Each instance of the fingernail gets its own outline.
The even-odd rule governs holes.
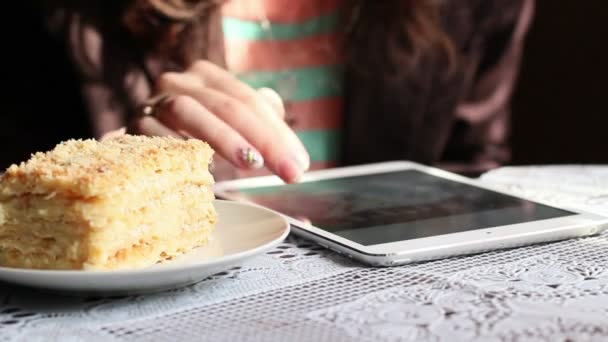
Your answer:
[[[307,171],[310,167],[310,159],[308,154],[304,151],[299,151],[301,152],[296,153],[294,159],[298,166],[302,171],[303,172]]]
[[[242,167],[246,168],[255,169],[261,169],[264,165],[264,159],[262,155],[256,150],[250,147],[248,147],[239,149],[238,154],[238,159]]]
[[[303,172],[303,170],[294,159],[289,158],[282,161],[279,165],[277,170],[277,174],[287,183],[295,183],[299,182]]]
[[[284,107],[283,101],[279,94],[273,89],[264,87],[257,90],[269,103],[272,107],[271,109],[276,112],[276,111]]]

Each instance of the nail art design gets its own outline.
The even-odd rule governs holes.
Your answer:
[[[257,169],[264,167],[264,159],[262,155],[256,150],[252,148],[248,147],[249,148],[244,148],[239,151],[239,158],[248,166],[252,168]]]

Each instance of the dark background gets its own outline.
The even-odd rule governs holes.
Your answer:
[[[599,0],[567,1],[537,0],[536,5],[536,15],[528,37],[521,73],[513,101],[512,138],[513,164],[560,163],[608,163],[608,111],[606,105],[608,97],[608,23],[608,1]]]

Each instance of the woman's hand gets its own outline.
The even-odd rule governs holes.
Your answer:
[[[166,72],[159,77],[157,85],[157,94],[169,94],[154,109],[154,115],[139,117],[131,124],[130,130],[140,134],[165,136],[166,135],[194,137],[206,141],[221,155],[237,167],[244,168],[259,168],[265,164],[270,170],[289,183],[297,182],[310,165],[309,155],[295,134],[284,121],[284,106],[278,94],[272,90],[265,88],[256,91],[225,70],[209,62],[200,61],[195,63],[186,71],[182,73]]]

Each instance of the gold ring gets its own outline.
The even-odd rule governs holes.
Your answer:
[[[148,99],[142,106],[139,114],[143,117],[148,116],[156,117],[158,107],[169,99],[171,95],[168,93],[161,93]]]

